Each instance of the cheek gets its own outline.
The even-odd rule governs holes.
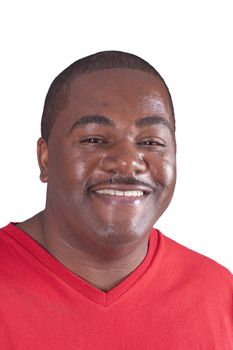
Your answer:
[[[168,186],[169,186],[175,183],[176,179],[176,169],[175,164],[172,163],[167,161],[168,162],[164,162],[163,167],[164,179],[164,183]]]
[[[175,159],[171,158],[163,157],[159,159],[158,159],[153,163],[151,168],[153,174],[154,180],[159,182],[162,186],[163,187],[169,187],[173,185],[175,183],[176,179],[176,166]]]
[[[78,191],[82,188],[84,188],[88,180],[95,170],[97,166],[98,161],[93,154],[81,154],[77,152],[61,151],[59,155],[52,161],[51,170],[51,176],[53,177],[53,181],[58,181],[62,187],[66,187],[70,191]]]
[[[176,180],[176,165],[175,160],[170,160],[166,159],[159,163],[157,170],[157,171],[154,175],[155,180],[159,186],[155,196],[153,205],[156,207],[156,211],[155,211],[158,215],[156,219],[157,220],[167,208],[172,198],[174,192]]]

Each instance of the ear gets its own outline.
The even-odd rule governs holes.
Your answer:
[[[38,162],[40,169],[40,179],[43,183],[47,183],[48,181],[48,145],[46,141],[42,138],[39,138],[38,142],[37,140],[37,154]]]

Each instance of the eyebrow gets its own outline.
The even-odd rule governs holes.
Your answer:
[[[115,124],[110,118],[100,115],[86,115],[88,116],[83,116],[76,121],[73,125],[71,129],[71,131],[75,128],[81,128],[86,126],[90,124],[96,124],[108,127],[114,127],[115,125]]]
[[[83,116],[78,119],[73,125],[71,129],[71,131],[75,128],[81,128],[86,126],[90,124],[95,124],[113,128],[117,125],[116,124],[113,120],[108,117],[100,115],[86,115],[88,116]],[[149,126],[158,125],[158,124],[166,126],[171,132],[174,132],[174,130],[168,121],[164,118],[160,116],[154,115],[156,116],[149,116],[135,120],[135,126],[139,128],[141,128],[145,126]]]
[[[147,117],[146,117],[139,119],[136,120],[135,125],[138,127],[150,126],[160,124],[165,126],[172,132],[174,132],[174,130],[168,121],[164,118],[160,116],[149,116]]]

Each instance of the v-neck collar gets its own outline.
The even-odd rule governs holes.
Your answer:
[[[146,271],[150,265],[156,252],[158,244],[158,231],[154,229],[151,230],[147,255],[138,267],[134,271],[115,287],[106,292],[99,290],[61,264],[58,260],[47,251],[25,232],[18,227],[13,222],[4,227],[2,230],[9,234],[14,239],[26,249],[28,253],[33,255],[35,259],[39,260],[44,265],[58,277],[74,289],[85,297],[103,306],[108,306],[129,290]]]

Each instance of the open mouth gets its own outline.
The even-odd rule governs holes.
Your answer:
[[[153,186],[148,186],[141,184],[136,185],[136,184],[126,184],[101,184],[93,185],[89,187],[89,193],[93,195],[95,199],[101,200],[109,204],[129,204],[138,205],[139,203],[143,203],[145,199],[149,197],[154,191]]]
[[[99,194],[112,196],[127,197],[142,197],[145,193],[144,191],[140,190],[123,190],[105,189],[101,189],[94,191],[94,192]]]

